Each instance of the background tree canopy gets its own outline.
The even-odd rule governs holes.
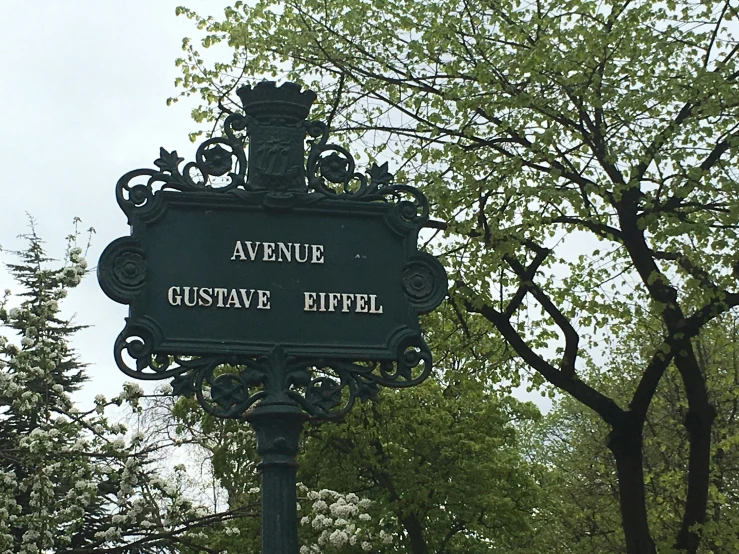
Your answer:
[[[482,351],[492,364],[506,363],[500,349],[495,354],[490,340],[479,339],[473,351],[452,339],[448,308],[427,317],[426,326],[439,371],[420,386],[398,390],[383,390],[375,400],[357,404],[343,421],[310,422],[304,430],[297,478],[307,490],[352,495],[371,503],[359,521],[341,518],[352,524],[365,536],[336,549],[337,554],[363,553],[462,554],[505,552],[530,540],[532,517],[542,493],[538,477],[544,473],[539,462],[529,462],[519,444],[522,430],[540,419],[537,407],[492,390],[489,382],[482,377],[489,368],[476,359]],[[250,427],[238,421],[222,421],[205,414],[194,399],[176,399],[169,422],[173,432],[183,440],[203,446],[217,484],[225,491],[229,509],[236,510],[254,501],[259,482],[255,436]],[[330,542],[320,540],[327,526],[320,502],[311,502],[311,492],[300,499],[301,532],[306,554],[313,552],[308,545],[318,546],[316,552],[333,553]],[[239,537],[228,540],[236,552],[258,552],[259,520],[243,519]]]
[[[230,61],[207,64],[194,43],[185,39],[181,93],[201,95],[205,103],[193,113],[197,121],[215,120],[231,108],[232,91],[244,79],[278,75],[318,90],[320,105],[313,115],[324,119],[352,145],[365,144],[370,155],[391,158],[401,170],[397,177],[421,185],[432,200],[434,216],[445,221],[445,237],[437,244],[454,283],[449,299],[463,321],[480,320],[507,341],[520,363],[502,365],[502,377],[516,379],[513,370],[534,369],[534,383],[548,382],[597,416],[614,459],[623,539],[615,540],[630,553],[656,552],[652,529],[659,526],[653,513],[644,432],[655,397],[674,366],[670,383],[679,394],[685,410],[662,412],[673,426],[684,425],[684,448],[676,451],[675,490],[679,500],[670,512],[672,536],[659,546],[692,553],[711,548],[704,539],[713,517],[708,510],[717,453],[712,440],[716,411],[727,407],[712,397],[698,344],[712,322],[739,304],[737,289],[737,82],[736,2],[707,0],[694,2],[600,1],[470,2],[451,0],[408,1],[264,0],[228,7],[222,19],[202,18],[185,8],[178,10],[204,30],[203,47],[226,42],[234,51]],[[618,389],[610,385],[615,369],[604,361],[630,343],[645,316],[657,317],[652,334]]]
[[[88,267],[74,233],[63,261],[50,259],[33,228],[24,237],[28,244],[7,267],[17,284],[15,297],[9,289],[0,300],[0,441],[0,552],[7,554],[51,552],[55,554],[157,554],[181,552],[210,552],[199,531],[216,527],[223,532],[232,518],[250,514],[249,506],[237,511],[214,513],[195,498],[183,466],[160,467],[162,453],[171,452],[171,442],[144,432],[139,420],[134,432],[104,413],[109,406],[127,404],[135,414],[141,414],[141,387],[127,382],[121,394],[109,400],[98,394],[93,408],[83,412],[72,399],[72,394],[86,383],[85,364],[79,360],[67,341],[80,327],[61,316],[60,305],[68,291],[79,284]]]

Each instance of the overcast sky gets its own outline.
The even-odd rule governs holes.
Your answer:
[[[173,61],[181,54],[181,38],[198,34],[191,21],[174,15],[176,5],[184,4],[202,12],[219,13],[227,3],[219,0],[129,0],[120,3],[96,0],[0,0],[0,105],[2,182],[0,186],[0,245],[6,249],[22,248],[24,242],[16,237],[27,230],[27,213],[37,219],[39,235],[46,239],[50,255],[62,256],[65,236],[72,231],[73,217],[82,218],[82,228],[94,227],[96,231],[87,260],[94,266],[103,248],[114,238],[128,234],[126,221],[115,200],[114,187],[119,176],[133,168],[152,167],[160,146],[176,150],[189,161],[195,151],[186,134],[198,128],[189,115],[190,105],[181,103],[167,108],[165,99],[176,94],[173,82],[178,73]],[[127,308],[110,301],[99,289],[94,275],[88,276],[63,305],[65,314],[76,314],[76,322],[92,326],[80,333],[74,342],[94,381],[83,395],[88,402],[97,392],[112,396],[127,378],[116,368],[112,355],[112,343],[122,327]],[[0,288],[14,288],[5,271],[0,271]],[[8,253],[1,253],[1,261],[9,261]]]
[[[0,189],[0,245],[6,249],[21,249],[24,242],[16,237],[27,230],[28,214],[36,218],[38,234],[46,240],[49,253],[61,257],[74,217],[82,218],[82,230],[92,226],[96,231],[87,260],[95,266],[103,248],[114,239],[129,233],[126,221],[115,200],[114,186],[120,176],[131,169],[152,166],[161,145],[190,161],[195,151],[186,134],[198,128],[188,115],[193,105],[184,101],[167,108],[165,99],[176,94],[173,82],[179,74],[173,63],[181,53],[181,38],[199,36],[191,21],[174,15],[176,6],[183,3],[201,13],[219,14],[228,3],[223,0],[129,0],[120,3],[97,0],[0,0],[0,123],[0,155],[3,179]],[[101,293],[94,275],[88,276],[63,305],[65,315],[75,314],[75,322],[91,326],[80,332],[73,343],[87,364],[92,383],[83,389],[80,400],[88,406],[96,394],[115,395],[127,379],[115,366],[112,354],[114,339],[122,328],[127,307],[115,303]],[[14,288],[7,274],[0,270],[0,288]],[[528,396],[544,406],[537,394]],[[6,252],[0,258],[9,261]]]

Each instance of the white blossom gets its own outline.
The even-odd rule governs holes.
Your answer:
[[[342,530],[337,529],[329,535],[329,540],[334,547],[340,548],[348,542],[348,535]]]
[[[127,400],[143,396],[144,392],[139,384],[130,382],[126,382],[123,386],[123,391],[120,395],[122,399]]]

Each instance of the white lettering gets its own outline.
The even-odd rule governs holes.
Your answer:
[[[270,310],[270,291],[258,290],[258,302],[257,309],[265,309]]]
[[[235,241],[231,260],[246,261],[256,261],[259,257],[261,248],[261,261],[268,262],[290,262],[320,264],[325,264],[325,247],[321,244],[309,244],[277,242],[243,241]]]
[[[350,293],[341,293],[342,301],[342,312],[346,313],[350,311],[350,307],[355,295]]]
[[[236,241],[233,254],[231,258],[231,260],[236,260],[238,255],[238,259],[242,260],[246,260],[241,242],[242,241]]]
[[[276,261],[275,252],[274,253],[275,247],[275,243],[271,242],[262,242],[263,250],[263,261]]]
[[[193,293],[191,302],[189,299],[191,287],[183,287],[183,297],[185,306],[190,307],[194,307],[197,303],[197,288],[193,288]]]
[[[311,245],[305,244],[294,244],[295,248],[295,260],[299,263],[303,263],[307,262],[309,255],[309,246]],[[305,255],[301,260],[300,253],[301,247],[305,247]]]
[[[329,306],[328,311],[333,312],[338,305],[341,298],[341,294],[339,293],[327,293],[329,298]]]
[[[217,307],[223,308],[224,306],[224,299],[228,291],[228,289],[224,288],[215,288],[214,290],[217,296]]]
[[[227,309],[228,308],[233,307],[237,308],[241,308],[241,305],[238,298],[237,290],[235,289],[231,289],[229,296],[229,298],[226,304]]]
[[[311,264],[324,264],[324,245],[311,245],[312,255]]]
[[[169,288],[168,293],[168,299],[171,306],[177,306],[181,305],[180,287],[174,286]]]
[[[292,255],[292,249],[291,251],[293,245],[290,243],[285,244],[285,243],[278,242],[278,261],[281,262],[283,261],[283,254],[286,260],[290,263]]]
[[[254,293],[253,289],[239,289],[241,296],[244,308],[247,309],[250,307],[251,301]]]
[[[211,288],[200,288],[199,291],[199,298],[198,305],[200,306],[207,307],[212,305],[212,292],[213,292]]]
[[[378,299],[376,294],[322,292],[303,292],[303,298],[304,302],[303,311],[322,312],[359,313],[376,314],[383,314],[384,310]]]
[[[250,241],[245,241],[249,255],[250,260],[255,260],[257,255],[259,246],[262,243],[258,242],[254,243],[254,246],[252,249],[252,245],[253,243]]]
[[[304,292],[304,311],[317,311],[316,302],[316,292]]]
[[[370,306],[369,313],[375,313],[379,314],[383,313],[383,308],[380,304],[379,309],[378,309],[376,305],[377,295],[369,295],[370,299]]]
[[[266,290],[260,290],[240,288],[183,287],[173,286],[167,290],[167,299],[170,305],[192,307],[198,306],[205,307],[248,309],[256,304],[256,309],[267,310],[271,309],[271,292]],[[314,310],[316,294],[312,292],[313,296]],[[257,300],[253,303],[255,293],[257,293]]]

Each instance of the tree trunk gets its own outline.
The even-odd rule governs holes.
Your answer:
[[[625,536],[627,554],[656,554],[656,547],[651,537],[647,518],[642,453],[642,424],[632,421],[628,421],[613,427],[608,439],[608,447],[614,455],[616,461],[620,500],[621,517]]]
[[[423,535],[423,529],[415,513],[402,518],[402,523],[409,537],[413,554],[428,554],[428,548]]]
[[[705,524],[706,518],[710,474],[711,430],[715,415],[715,411],[705,397],[697,409],[689,411],[686,417],[685,425],[690,438],[689,464],[687,498],[683,522],[675,544],[677,550],[693,554],[697,553],[701,540],[700,530],[695,530],[693,526]]]

